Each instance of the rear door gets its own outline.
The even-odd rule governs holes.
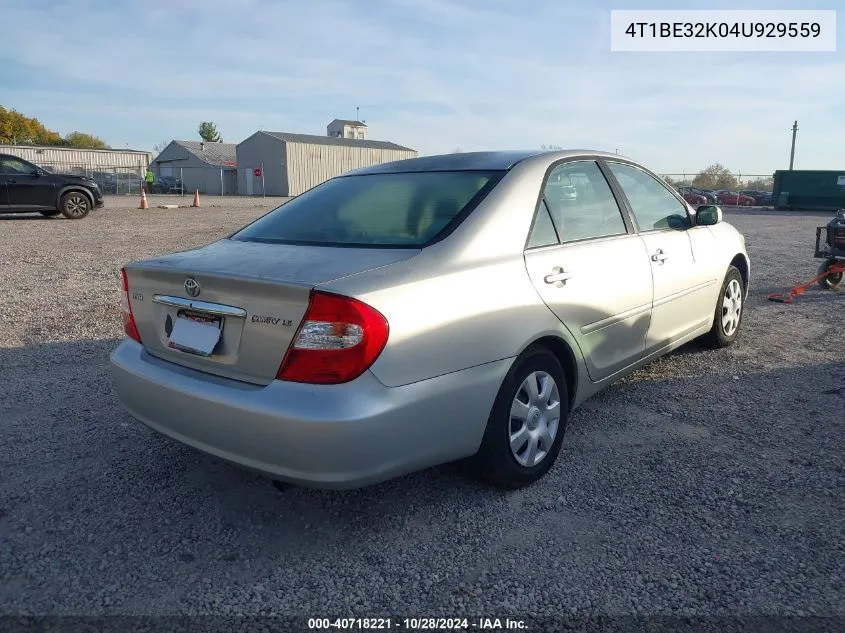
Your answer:
[[[539,204],[525,253],[525,260],[529,276],[542,299],[563,323],[579,343],[591,380],[600,381],[643,357],[652,299],[652,280],[648,255],[630,220],[622,211],[597,163],[593,159],[561,162],[551,170],[544,185],[544,194]],[[574,187],[575,196],[559,195],[561,189]]]
[[[647,354],[672,344],[705,324],[713,315],[712,285],[717,281],[713,278],[714,268],[705,257],[695,257],[691,232],[706,231],[706,227],[693,227],[687,205],[658,179],[638,167],[623,162],[607,161],[606,165],[619,185],[636,222],[640,237],[646,248],[654,284],[654,298],[646,345]],[[707,250],[699,239],[699,250]]]
[[[3,156],[0,156],[0,212],[8,207],[8,195],[6,185],[6,175],[3,170]]]

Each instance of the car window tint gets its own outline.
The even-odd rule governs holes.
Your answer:
[[[689,226],[689,222],[686,208],[671,192],[652,176],[641,170],[629,165],[611,162],[609,168],[619,183],[629,202],[640,229],[646,231],[685,228]]]
[[[586,239],[623,234],[627,232],[620,209],[604,176],[594,161],[579,161],[561,164],[550,173],[544,192],[552,218],[562,243]]]
[[[545,203],[541,201],[528,243],[528,248],[534,248],[553,245],[558,243],[558,237],[548,209]]]
[[[22,161],[14,158],[4,158],[0,160],[0,173],[27,174],[31,173],[33,171],[33,167]]]
[[[500,176],[500,172],[463,172],[446,172],[392,173],[341,177],[330,180],[297,197],[231,236],[235,240],[326,245],[391,246],[420,246],[432,240],[469,205],[485,194]]]

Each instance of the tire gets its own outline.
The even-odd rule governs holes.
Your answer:
[[[833,290],[841,284],[845,275],[845,274],[841,273],[829,274],[818,280],[818,285],[825,290]],[[834,258],[829,258],[822,263],[818,270],[817,275],[823,275],[829,268],[838,263],[838,260]]]
[[[49,218],[49,217],[53,217],[57,215],[59,215],[60,211],[58,210],[45,210],[38,212],[43,216]]]
[[[744,286],[741,274],[735,266],[730,265],[720,290],[715,309],[713,325],[710,331],[699,339],[703,345],[714,349],[728,347],[734,343],[739,333],[744,313],[744,301],[745,297]],[[729,301],[731,305],[725,305]]]
[[[472,472],[478,478],[501,488],[516,489],[533,483],[546,474],[553,465],[559,453],[566,428],[569,409],[569,399],[565,373],[558,359],[545,347],[537,345],[528,348],[510,369],[500,388],[491,411],[480,449],[470,461]],[[519,436],[525,439],[512,443],[512,438]],[[535,386],[534,396],[529,392],[532,382]],[[534,458],[530,459],[531,447],[535,449]],[[519,416],[511,416],[512,410],[519,411]]]
[[[92,206],[91,202],[84,193],[77,191],[71,191],[63,195],[60,201],[59,208],[62,214],[69,219],[81,219],[87,216],[90,212]]]

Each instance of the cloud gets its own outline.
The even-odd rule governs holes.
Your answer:
[[[803,119],[799,154],[821,167],[838,157],[829,132],[837,126],[844,91],[834,83],[845,67],[836,54],[630,54],[609,52],[609,6],[575,5],[544,0],[523,4],[506,1],[409,0],[345,2],[183,0],[162,6],[97,0],[43,6],[23,0],[5,0],[4,21],[17,27],[5,31],[0,74],[4,104],[38,117],[59,131],[87,130],[118,146],[150,147],[164,138],[194,138],[199,120],[214,120],[228,142],[242,140],[259,128],[322,134],[331,118],[353,116],[358,105],[372,136],[415,147],[424,153],[447,152],[460,145],[464,150],[535,147],[545,144],[624,151],[663,171],[699,168],[715,160],[745,171],[769,172],[788,160],[789,127],[795,118]]]

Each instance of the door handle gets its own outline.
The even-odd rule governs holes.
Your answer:
[[[544,277],[545,283],[549,284],[564,283],[573,277],[573,274],[571,273],[564,272],[562,268],[558,267],[555,267],[552,272],[553,273]]]
[[[651,261],[657,262],[664,263],[668,256],[661,250],[663,249],[658,249],[655,253],[651,255]]]

